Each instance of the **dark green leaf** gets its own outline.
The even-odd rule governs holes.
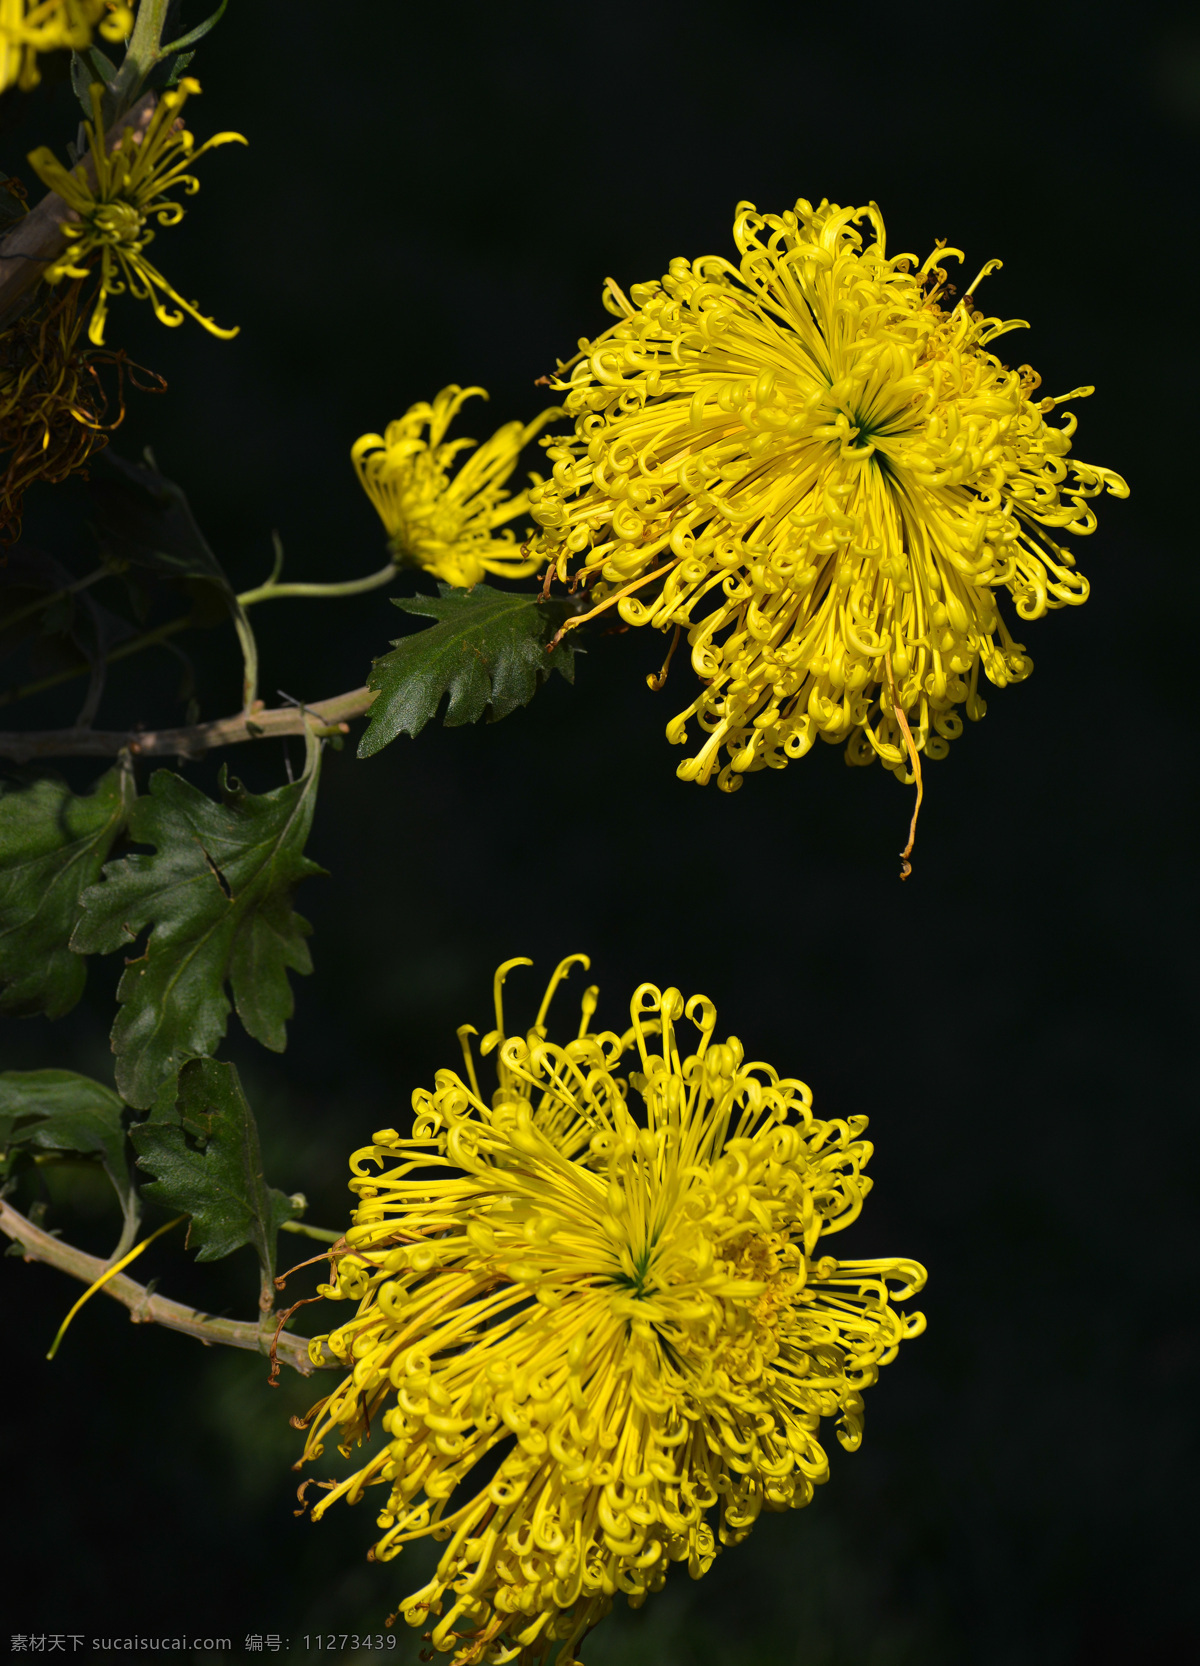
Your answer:
[[[64,1015],[80,998],[86,979],[86,961],[68,947],[79,916],[81,892],[97,880],[110,847],[127,820],[136,798],[131,771],[119,765],[100,779],[89,796],[76,797],[63,782],[48,777],[23,788],[0,789],[0,985],[0,1011],[21,1015],[45,1011],[52,1019]]]
[[[123,1006],[112,1031],[119,1089],[130,1105],[150,1107],[161,1084],[189,1058],[213,1053],[224,1035],[230,1003],[223,990],[229,982],[238,1015],[248,1033],[270,1049],[282,1051],[294,1002],[286,971],[310,972],[311,960],[304,938],[312,928],[291,909],[291,892],[298,880],[324,871],[302,854],[312,821],[317,775],[315,750],[310,767],[298,782],[258,796],[221,777],[222,802],[216,803],[171,771],[156,771],[148,794],[138,800],[129,824],[132,839],[155,846],[155,854],[136,854],[106,865],[104,881],[87,890],[72,946],[84,952],[111,952],[134,941],[149,924],[152,928],[141,956],[128,962],[117,992]]]
[[[29,1147],[98,1157],[116,1190],[127,1224],[136,1217],[136,1199],[126,1159],[122,1101],[109,1087],[71,1071],[45,1069],[27,1072],[9,1071],[0,1074],[0,1173],[6,1173],[15,1152]]]
[[[91,121],[93,114],[90,92],[91,85],[98,83],[105,87],[110,87],[117,74],[116,66],[99,47],[93,46],[82,52],[72,51],[70,63],[70,78],[73,91],[87,120]]]
[[[182,488],[147,464],[133,464],[107,449],[92,467],[88,490],[94,512],[97,532],[106,557],[117,563],[131,563],[172,577],[202,579],[216,586],[228,598],[233,591],[219,562],[199,529]]]
[[[229,0],[222,0],[215,11],[201,23],[183,35],[161,47],[159,52],[164,56],[196,44],[206,36],[223,17]]]
[[[176,86],[195,56],[195,52],[190,50],[177,53],[164,61],[161,71],[162,75],[161,86],[165,89],[170,89]],[[157,75],[151,79],[157,81]]]
[[[396,641],[392,652],[375,661],[368,685],[379,693],[370,710],[371,721],[359,744],[359,757],[370,756],[402,733],[414,736],[434,717],[443,696],[449,696],[444,721],[450,727],[477,721],[490,705],[490,719],[495,722],[532,698],[540,682],[556,669],[571,682],[574,670],[572,649],[565,641],[548,654],[547,644],[567,613],[561,601],[541,602],[535,594],[502,592],[482,583],[467,591],[440,584],[440,597],[392,598],[406,612],[432,617],[438,624]]]
[[[290,1197],[264,1182],[257,1128],[234,1066],[211,1059],[194,1059],[181,1070],[173,1108],[132,1128],[131,1137],[138,1154],[138,1166],[157,1177],[143,1192],[169,1210],[186,1212],[192,1217],[187,1241],[196,1247],[199,1262],[220,1259],[248,1242],[254,1247],[266,1280],[274,1276],[276,1235],[281,1223],[295,1213]]]

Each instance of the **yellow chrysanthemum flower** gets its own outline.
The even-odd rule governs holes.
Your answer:
[[[539,559],[524,556],[508,523],[529,510],[528,491],[511,495],[505,488],[523,448],[561,411],[549,408],[528,424],[508,422],[481,446],[469,439],[445,440],[446,431],[468,397],[489,397],[483,388],[449,385],[429,402],[414,403],[403,417],[389,424],[385,434],[365,434],[352,446],[352,463],[388,534],[390,548],[399,563],[421,567],[440,580],[456,587],[470,588],[489,573],[511,578],[526,576],[540,565]],[[453,460],[464,450],[472,454],[452,473]]]
[[[66,48],[81,51],[90,46],[98,22],[100,35],[111,41],[121,40],[133,25],[132,7],[117,0],[0,0],[0,93],[15,84],[28,91],[41,79],[37,61],[39,54]]]
[[[542,533],[533,547],[629,623],[686,629],[702,691],[666,728],[669,740],[683,744],[695,716],[704,742],[677,770],[681,778],[736,789],[745,773],[805,755],[816,738],[848,744],[847,761],[864,764],[877,755],[902,778],[918,751],[940,758],[962,726],[957,707],[979,718],[978,668],[998,687],[1028,675],[1032,664],[1001,618],[996,592],[1008,591],[1023,622],[1085,599],[1088,588],[1058,536],[1094,530],[1093,496],[1128,492],[1114,472],[1068,459],[1076,417],[1054,427],[1046,419],[1055,406],[1093,391],[1036,400],[1039,378],[1027,365],[1012,370],[987,349],[1020,322],[986,317],[974,307],[975,286],[1001,263],[991,260],[962,299],[950,306],[941,260],[961,253],[941,246],[925,261],[887,254],[879,209],[801,202],[780,216],[739,205],[733,231],[741,261],[676,259],[661,282],[635,286],[628,301],[610,281],[605,303],[620,319],[553,380],[577,426],[574,437],[548,445],[554,476],[530,495]]]
[[[172,327],[182,323],[185,312],[220,339],[232,339],[238,329],[222,329],[181,296],[146,257],[145,250],[155,235],[153,224],[171,227],[183,219],[184,207],[169,195],[176,190],[194,196],[200,183],[188,170],[203,153],[229,142],[247,143],[242,135],[223,131],[196,147],[193,135],[182,126],[178,115],[188,96],[201,92],[197,80],[185,76],[174,89],[163,93],[143,134],[127,129],[111,152],[106,147],[101,112],[102,87],[91,87],[93,121],[84,124],[97,185],[91,187],[82,164],[68,172],[45,146],[33,151],[27,159],[43,182],[65,200],[78,217],[78,223],[63,225],[69,247],[43,274],[47,282],[87,278],[98,265],[99,289],[87,334],[96,345],[103,342],[109,297],[128,291],[136,298],[149,300],[160,322]]]
[[[892,1307],[922,1286],[925,1270],[908,1260],[836,1260],[820,1241],[854,1221],[868,1189],[866,1119],[817,1120],[807,1086],[745,1059],[740,1041],[712,1042],[716,1013],[709,1000],[643,984],[633,996],[629,1031],[588,1033],[598,992],[586,990],[577,1037],[561,1046],[546,1040],[550,999],[579,954],[558,966],[528,1035],[505,1039],[501,991],[511,960],[495,976],[496,1025],[481,1047],[497,1053],[499,1089],[483,1097],[463,1026],[465,1076],[439,1071],[434,1092],[416,1092],[412,1138],[384,1129],[350,1163],[360,1203],[322,1295],[359,1302],[357,1315],[312,1345],[314,1359],[340,1358],[353,1373],[313,1410],[305,1458],[315,1458],[332,1430],[344,1452],[376,1428],[389,1437],[368,1463],[315,1506],[314,1516],[378,1483],[390,1488],[373,1557],[387,1560],[420,1536],[448,1541],[432,1581],[402,1604],[402,1613],[456,1663],[569,1659],[621,1590],[635,1606],[662,1586],[671,1560],[700,1577],[720,1547],[743,1539],[761,1511],[803,1506],[830,1471],[818,1435],[821,1418],[835,1418],[843,1447],[860,1444],[863,1392],[924,1320]],[[675,1027],[686,1015],[698,1034],[685,1053]]]

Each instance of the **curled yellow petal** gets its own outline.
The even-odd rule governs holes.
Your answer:
[[[62,1323],[46,1356],[48,1360],[53,1359],[70,1324],[83,1305],[110,1280],[122,1271],[159,1237],[189,1217],[185,1214],[175,1218],[158,1229],[138,1244],[122,1258],[98,1277],[72,1306]]]

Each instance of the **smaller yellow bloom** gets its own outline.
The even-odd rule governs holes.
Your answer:
[[[98,264],[100,287],[87,334],[94,344],[103,344],[109,297],[127,291],[136,298],[149,300],[159,321],[174,328],[187,313],[212,334],[229,340],[238,330],[221,328],[180,295],[146,257],[145,249],[155,234],[151,221],[162,227],[178,224],[185,208],[168,194],[176,190],[194,196],[200,183],[188,170],[200,155],[227,142],[247,143],[242,135],[223,131],[196,148],[193,135],[178,123],[179,113],[188,96],[202,90],[195,78],[183,78],[176,89],[164,92],[143,135],[127,129],[111,152],[106,147],[101,111],[102,86],[91,87],[93,121],[84,125],[97,182],[91,187],[82,164],[68,172],[47,147],[40,147],[27,158],[36,173],[79,217],[62,227],[69,247],[43,274],[47,282],[87,278]]]
[[[39,82],[38,55],[57,49],[83,50],[92,44],[94,26],[105,39],[117,42],[127,34],[133,23],[132,6],[108,0],[0,0],[0,92],[15,84],[27,91]]]
[[[539,559],[525,557],[508,523],[528,511],[528,491],[512,494],[505,488],[523,448],[561,410],[548,408],[527,425],[512,420],[481,445],[468,438],[446,441],[446,430],[467,399],[475,395],[488,398],[485,389],[451,384],[430,403],[418,402],[380,434],[365,434],[352,446],[352,463],[387,532],[394,557],[401,564],[417,566],[454,587],[470,588],[489,573],[511,578],[527,576],[540,565]],[[452,475],[453,462],[463,450],[472,453]]]

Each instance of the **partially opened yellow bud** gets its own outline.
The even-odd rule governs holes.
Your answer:
[[[504,425],[481,445],[467,438],[446,440],[447,428],[470,396],[488,397],[484,389],[451,384],[429,402],[414,404],[382,434],[364,434],[352,448],[352,463],[385,528],[393,554],[400,564],[418,566],[449,585],[468,589],[489,574],[514,578],[529,575],[541,562],[523,553],[508,523],[528,512],[528,491],[512,494],[505,488],[523,449],[561,411],[549,408],[527,425],[514,421]]]

